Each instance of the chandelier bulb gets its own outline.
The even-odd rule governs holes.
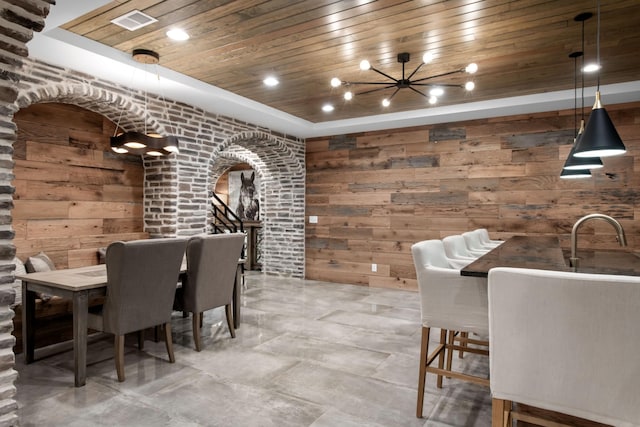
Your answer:
[[[330,82],[331,86],[335,88],[335,87],[339,87],[342,83],[340,79],[336,77],[333,77]]]
[[[360,69],[364,71],[367,70],[369,70],[371,67],[370,62],[366,60],[362,60],[360,63]]]
[[[443,95],[444,93],[444,89],[440,87],[434,87],[436,88],[432,88],[429,92],[430,95],[433,96],[438,97]]]
[[[437,97],[432,95],[433,96],[430,96],[428,100],[429,104],[433,105],[437,103],[438,98]]]
[[[468,91],[472,91],[475,87],[475,83],[471,81],[465,83],[465,89]]]
[[[466,72],[470,74],[474,74],[478,69],[478,67],[476,63],[470,63],[465,69]]]
[[[432,53],[428,51],[429,52],[424,53],[423,58],[422,56],[423,63],[428,64],[426,63],[430,63],[433,59],[433,55]]]
[[[344,93],[344,99],[348,101],[352,99],[353,97],[353,93],[350,91],[348,91]]]
[[[390,104],[390,100],[386,98],[384,100],[383,98],[382,105],[384,107],[388,107]]]

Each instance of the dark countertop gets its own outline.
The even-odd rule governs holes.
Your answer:
[[[487,277],[489,269],[496,267],[511,267],[563,271],[575,271],[569,265],[568,261],[569,255],[564,253],[559,244],[558,238],[554,236],[514,236],[497,247],[462,269],[460,274],[466,276]],[[579,260],[578,272],[602,274],[608,274],[640,276],[640,254],[628,248],[619,251],[583,249],[578,248],[577,256]]]

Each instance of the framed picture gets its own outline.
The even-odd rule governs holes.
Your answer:
[[[260,220],[259,196],[260,180],[254,170],[249,169],[247,170],[229,172],[229,206],[241,220],[256,221]]]

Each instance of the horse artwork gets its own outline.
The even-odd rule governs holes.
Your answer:
[[[247,172],[246,176],[244,172],[240,172],[239,189],[237,183],[236,184],[234,189],[237,189],[237,195],[233,195],[234,191],[230,191],[231,200],[238,203],[231,207],[241,220],[255,221],[259,221],[260,217],[259,204],[259,194],[258,190],[259,186],[259,180],[256,180],[255,171],[251,171],[251,175],[249,177]],[[236,181],[230,172],[230,188],[234,183],[231,181]]]

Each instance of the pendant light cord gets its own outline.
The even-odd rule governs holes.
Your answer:
[[[600,71],[602,67],[600,60],[600,0],[597,0],[597,38],[596,43],[597,63],[598,67],[597,80],[597,92],[599,92],[600,86]]]
[[[582,44],[581,49],[583,53],[581,60],[581,115],[581,119],[584,123],[585,114],[584,116],[584,81],[585,47],[585,20],[582,20]]]
[[[574,134],[576,138],[577,136],[578,131],[577,128],[577,56],[575,56],[574,59]]]

